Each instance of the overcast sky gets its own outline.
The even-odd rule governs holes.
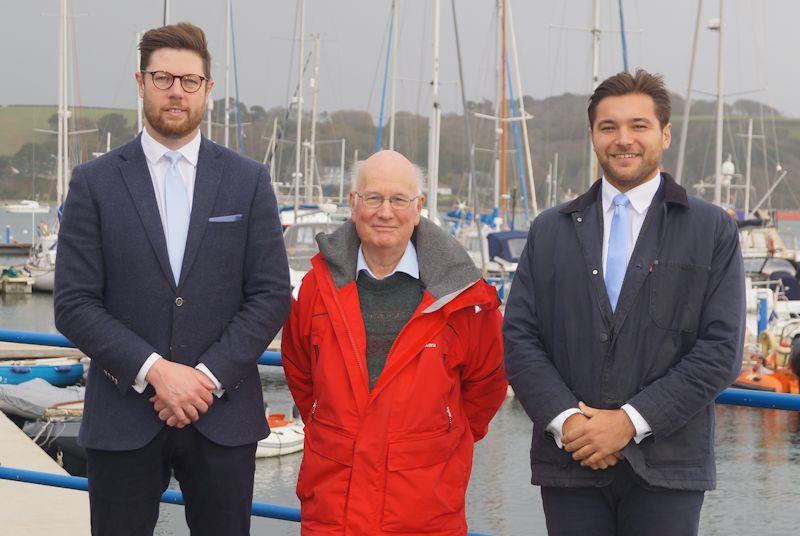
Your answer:
[[[800,83],[800,31],[800,2],[793,0],[725,0],[725,85],[729,100],[746,97],[766,102],[788,115],[800,118],[800,103],[796,97]],[[321,110],[363,109],[377,118],[391,0],[307,0],[305,35],[321,34],[320,101]],[[69,0],[74,30],[71,53],[73,85],[70,104],[124,108],[135,108],[135,33],[162,24],[163,0]],[[590,88],[591,46],[589,33],[579,30],[592,24],[592,0],[516,0],[512,3],[523,91],[538,98],[568,92],[588,94]],[[55,104],[57,100],[58,0],[0,1],[0,104]],[[287,89],[297,83],[297,68],[290,70],[297,2],[290,0],[233,0],[234,29],[240,100],[249,105],[285,106]],[[630,64],[665,74],[670,89],[685,95],[698,0],[623,0]],[[398,57],[398,108],[427,114],[432,66],[432,0],[401,0]],[[495,0],[456,0],[468,100],[494,97]],[[194,22],[206,31],[212,52],[216,99],[224,96],[225,0],[171,0],[170,20]],[[460,111],[451,0],[441,0],[441,57],[442,103],[445,111]],[[704,0],[694,86],[698,92],[716,92],[717,33],[705,28],[709,19],[718,17],[720,0]],[[601,78],[623,69],[617,0],[601,0],[602,28]],[[694,94],[709,100],[711,95]]]

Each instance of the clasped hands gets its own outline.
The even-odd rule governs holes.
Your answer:
[[[215,386],[211,379],[202,372],[194,368],[164,359],[158,359],[151,367],[147,374],[146,379],[156,389],[156,395],[149,399],[161,420],[166,422],[168,426],[182,428],[197,421],[201,415],[206,413],[214,401],[213,393]]]
[[[562,441],[565,451],[572,453],[573,459],[580,462],[582,466],[596,470],[611,467],[624,458],[621,451],[635,435],[636,429],[625,411],[621,409],[613,410],[603,410],[590,407],[580,401],[579,406],[581,413],[572,414],[564,423],[562,427]]]

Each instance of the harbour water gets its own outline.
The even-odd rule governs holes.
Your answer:
[[[800,502],[800,414],[788,412],[725,406],[718,406],[716,444],[718,467],[718,489],[706,494],[701,520],[701,534],[705,536],[761,535],[766,536],[795,534],[800,526],[800,514],[797,507]],[[542,535],[546,534],[539,490],[530,485],[529,453],[532,425],[518,401],[512,398],[506,400],[491,425],[489,435],[476,446],[473,472],[467,498],[467,513],[471,530],[497,535]],[[256,460],[254,500],[292,506],[300,506],[293,491],[302,453],[282,457]],[[31,295],[0,297],[0,324],[1,328],[54,333],[51,295],[35,293]],[[273,412],[289,412],[292,403],[281,369],[261,366],[261,378],[266,398]],[[182,507],[163,504],[156,534],[163,536],[188,536]],[[252,534],[297,535],[300,527],[296,523],[253,518]],[[782,229],[788,247],[792,247],[794,236],[800,237],[800,222],[786,222]],[[16,234],[31,223],[29,217],[13,221]],[[24,259],[0,256],[0,265],[18,264]],[[178,488],[174,479],[170,487]]]
[[[717,406],[717,429],[718,489],[707,494],[701,520],[701,534],[706,536],[760,535],[765,536],[794,534],[800,526],[800,515],[796,506],[800,503],[800,415],[788,412],[735,407]],[[545,535],[544,521],[538,489],[529,484],[530,474],[528,459],[532,426],[519,402],[512,398],[506,401],[492,423],[488,436],[476,445],[474,467],[468,494],[467,510],[470,529],[495,535]],[[282,457],[257,460],[254,497],[258,501],[294,506],[299,506],[293,491],[302,453]],[[51,294],[36,294],[1,298],[0,325],[5,329],[54,332]],[[285,412],[291,408],[291,398],[281,370],[273,367],[261,367],[262,384],[272,411]],[[161,516],[156,533],[161,536],[185,536],[189,534],[184,521],[182,506],[162,505]],[[299,524],[253,517],[252,534],[299,535]]]

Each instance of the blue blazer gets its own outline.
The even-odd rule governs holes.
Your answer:
[[[74,169],[60,227],[54,299],[56,328],[91,358],[79,444],[85,447],[108,450],[131,450],[144,446],[164,427],[148,399],[155,392],[151,385],[140,395],[131,387],[139,370],[152,352],[191,367],[203,362],[227,390],[193,426],[212,441],[234,447],[255,442],[268,434],[257,360],[283,324],[290,307],[289,272],[276,201],[266,167],[202,138],[200,147],[191,216],[180,281],[175,282],[169,264],[166,241],[140,137],[127,144]]]

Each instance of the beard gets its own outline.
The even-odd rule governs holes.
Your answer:
[[[598,155],[598,161],[603,173],[603,177],[608,178],[616,187],[623,186],[630,188],[635,187],[654,177],[660,168],[661,154],[654,157],[650,155],[644,154],[642,162],[638,168],[634,169],[621,169],[615,170],[613,163],[613,157],[607,156],[602,160]]]
[[[182,109],[186,111],[186,117],[180,120],[168,117],[167,112],[163,110],[156,104],[151,102],[145,97],[143,100],[143,111],[149,125],[158,133],[167,138],[181,138],[191,133],[196,130],[202,121],[204,106],[193,108],[187,103],[179,101],[171,101],[165,108],[173,107]]]

